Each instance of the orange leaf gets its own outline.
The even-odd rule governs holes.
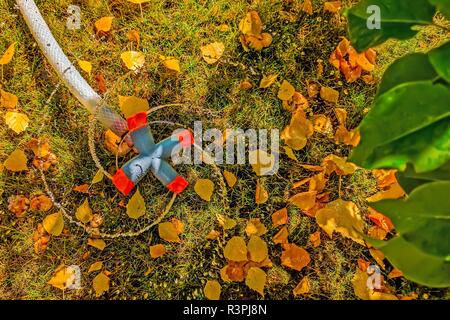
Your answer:
[[[313,246],[316,247],[320,246],[321,241],[320,237],[321,235],[320,231],[315,231],[317,232],[312,233],[309,238]]]
[[[342,5],[341,1],[332,1],[330,2],[325,2],[324,5],[324,11],[332,13],[335,13],[341,10]]]
[[[257,180],[256,190],[255,195],[255,200],[256,204],[262,204],[268,201],[269,195],[265,188],[263,187],[265,186],[260,183],[260,180]]]
[[[289,202],[295,205],[303,210],[308,210],[314,207],[316,200],[317,191],[307,191],[309,192],[305,192],[299,193],[295,195],[288,199]]]
[[[287,208],[282,208],[284,209],[281,209],[272,214],[271,219],[272,217],[272,221],[275,227],[286,224],[288,219],[288,213]]]
[[[310,256],[308,252],[302,248],[294,244],[283,244],[283,250],[281,258],[282,265],[286,266],[295,270],[300,271],[306,266],[310,263]]]
[[[394,226],[390,218],[377,211],[370,207],[368,209],[369,211],[368,218],[379,227],[388,232],[392,231],[394,228]]]
[[[287,228],[285,227],[283,227],[272,239],[275,244],[284,244],[288,243],[288,237],[289,233]]]
[[[150,246],[150,256],[155,259],[156,258],[163,256],[166,252],[166,249],[164,245],[162,244],[158,244],[156,245]]]
[[[219,283],[215,280],[208,280],[204,288],[204,293],[206,298],[207,298],[210,300],[219,300],[220,298],[221,291],[221,287]]]

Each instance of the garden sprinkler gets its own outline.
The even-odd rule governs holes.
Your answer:
[[[193,142],[191,131],[183,130],[155,145],[147,120],[147,114],[144,112],[133,115],[126,120],[113,110],[107,106],[103,99],[98,95],[80,74],[64,53],[51,32],[33,0],[15,0],[33,36],[47,59],[63,82],[82,105],[105,127],[110,129],[119,136],[124,136],[128,144],[133,144],[139,152],[138,156],[128,161],[113,177],[113,183],[123,195],[128,195],[134,187],[149,170],[170,190],[176,193],[182,192],[189,183],[177,173],[166,160],[174,152],[180,148],[190,146]]]

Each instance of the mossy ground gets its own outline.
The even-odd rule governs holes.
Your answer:
[[[72,61],[81,59],[93,62],[93,74],[101,72],[106,79],[108,91],[105,96],[111,105],[117,105],[117,95],[133,95],[148,99],[152,107],[169,103],[184,103],[186,107],[167,109],[152,114],[152,119],[179,122],[189,127],[196,121],[202,121],[204,128],[282,128],[289,122],[290,114],[283,109],[276,95],[279,82],[267,90],[256,89],[263,75],[274,73],[291,82],[299,92],[305,93],[308,80],[341,91],[339,105],[348,111],[350,128],[356,127],[373,99],[376,89],[361,82],[346,84],[328,62],[328,57],[345,32],[345,18],[322,12],[323,0],[313,0],[315,13],[309,16],[300,10],[301,1],[235,1],[217,0],[152,1],[140,8],[124,0],[95,1],[59,0],[55,1],[36,1],[55,36]],[[283,154],[278,174],[263,179],[270,196],[264,205],[255,205],[254,194],[257,179],[250,166],[222,166],[238,175],[238,184],[227,194],[231,209],[224,211],[220,194],[216,191],[210,204],[200,200],[191,187],[177,199],[169,215],[180,218],[186,224],[182,244],[167,244],[168,254],[153,261],[149,255],[149,245],[160,242],[156,228],[135,238],[108,240],[104,251],[87,246],[87,235],[75,226],[66,224],[70,233],[52,240],[44,254],[38,256],[33,252],[32,233],[45,214],[31,213],[19,220],[7,210],[8,197],[17,194],[30,195],[44,191],[38,173],[32,170],[24,174],[0,172],[0,299],[95,299],[91,285],[93,274],[86,273],[91,263],[101,260],[111,273],[111,290],[103,297],[111,299],[203,299],[203,287],[207,280],[220,278],[219,271],[225,264],[223,248],[230,234],[243,235],[246,219],[260,217],[270,230],[263,238],[269,242],[269,251],[274,267],[268,271],[267,299],[293,299],[292,290],[303,276],[308,275],[312,282],[310,299],[355,299],[351,282],[358,257],[373,261],[367,249],[336,235],[332,240],[322,236],[322,244],[316,249],[309,243],[309,235],[319,229],[317,223],[293,207],[289,207],[290,241],[306,248],[311,255],[312,263],[300,273],[279,266],[281,249],[270,241],[276,231],[271,227],[270,214],[285,206],[292,183],[310,174]],[[17,136],[2,123],[0,127],[0,161],[4,160],[16,147],[24,147],[32,137],[48,137],[59,162],[47,174],[51,187],[62,204],[72,211],[84,201],[85,196],[71,190],[74,186],[91,181],[96,169],[88,151],[87,139],[88,115],[66,88],[61,87],[47,106],[45,102],[60,81],[40,52],[12,0],[0,0],[0,53],[12,42],[17,42],[17,50],[12,63],[2,68],[1,87],[19,96],[20,108],[31,120],[29,129]],[[89,200],[94,211],[105,216],[104,233],[137,229],[153,220],[163,209],[170,197],[167,191],[149,175],[139,185],[147,206],[147,215],[136,222],[129,219],[118,203],[122,198],[107,180],[92,187]],[[239,41],[238,22],[249,9],[257,9],[265,25],[265,31],[273,34],[273,44],[261,52],[244,52]],[[393,41],[379,49],[377,76],[397,57],[414,50],[424,50],[437,44],[446,35],[435,29],[424,29],[416,39],[401,43]],[[370,174],[362,170],[341,180],[341,197],[355,202],[364,210],[366,197],[376,192],[376,183]],[[327,136],[313,135],[305,149],[296,153],[301,163],[319,164],[327,154],[348,155],[349,148],[337,145]],[[83,273],[83,290],[63,292],[46,284],[60,262],[79,265]],[[127,72],[121,62],[120,53],[133,48],[125,35],[132,29],[140,30],[141,44],[139,48],[146,56],[145,68],[137,74]],[[398,294],[410,295],[414,292],[421,298],[448,297],[448,292],[421,287],[402,278],[388,281]],[[215,214],[225,214],[238,220],[238,227],[215,242],[204,239],[212,228],[218,228]],[[224,42],[226,50],[219,63],[210,66],[202,60],[199,47],[214,41]],[[222,283],[222,299],[246,299],[259,297],[242,283]],[[193,183],[199,177],[217,181],[210,166],[180,166],[176,169]],[[81,30],[70,31],[65,28],[68,4],[80,5],[82,12]],[[93,23],[102,16],[115,16],[111,35],[100,38],[94,36]],[[177,57],[182,65],[178,77],[168,73],[159,61],[158,54]],[[333,108],[319,100],[312,101],[312,111],[330,116],[336,124]],[[114,157],[98,142],[96,149],[105,168],[114,167]],[[332,199],[337,199],[339,180],[335,177],[326,185]],[[153,131],[157,140],[170,134],[173,128],[159,125]],[[249,80],[255,87],[247,91],[238,90],[239,82]],[[317,77],[318,59],[323,61],[324,73]],[[218,31],[218,25],[226,23],[230,28],[225,32]],[[96,141],[102,141],[102,130],[97,126]],[[94,77],[84,74],[89,82],[96,88]],[[385,275],[392,269],[388,266]]]

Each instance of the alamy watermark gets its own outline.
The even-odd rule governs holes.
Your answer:
[[[248,129],[244,131],[243,129],[227,129],[223,132],[217,128],[213,128],[203,131],[203,126],[201,121],[194,121],[194,146],[173,149],[171,158],[174,164],[180,164],[199,165],[203,163],[220,165],[225,164],[235,164],[242,165],[249,164],[254,165],[258,164],[261,169],[261,175],[273,175],[277,173],[279,168],[279,129]],[[176,130],[171,137],[176,137],[181,130]]]

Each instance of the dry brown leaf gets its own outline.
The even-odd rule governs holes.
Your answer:
[[[287,208],[283,208],[273,213],[271,217],[273,224],[275,227],[286,224],[288,220],[288,212]]]
[[[133,29],[128,32],[127,35],[128,40],[132,42],[136,42],[138,47],[139,47],[140,43],[140,34],[138,30]]]
[[[405,192],[402,188],[398,183],[391,185],[387,190],[383,190],[368,198],[367,199],[368,202],[375,202],[386,199],[397,199],[401,198],[405,196]]]
[[[369,212],[367,217],[374,223],[379,227],[388,232],[392,231],[394,228],[394,226],[390,218],[370,207],[368,209]]]
[[[283,146],[283,150],[284,149],[287,156],[291,159],[297,162],[298,162],[298,160],[293,150],[288,146]]]
[[[209,202],[210,201],[213,194],[214,188],[214,184],[211,180],[207,179],[198,179],[195,184],[194,187],[194,191],[204,200]]]
[[[159,58],[166,69],[176,72],[180,72],[180,67],[179,60],[174,57],[159,55]]]
[[[302,6],[302,11],[306,12],[307,14],[312,15],[313,13],[313,8],[312,1],[310,0],[304,0]]]
[[[217,219],[219,223],[223,228],[225,230],[231,229],[235,227],[237,223],[234,219],[228,217],[220,214],[217,214]]]
[[[221,287],[219,283],[215,280],[208,280],[204,288],[204,294],[207,299],[212,300],[219,300],[220,298],[221,291]]]
[[[400,269],[395,268],[388,274],[388,278],[390,279],[399,278],[397,277],[402,277],[403,275],[402,271],[398,270]]]
[[[124,156],[130,152],[131,150],[127,143],[122,143],[119,149],[119,143],[120,145],[121,138],[118,136],[112,131],[108,129],[109,130],[105,131],[104,138],[104,143],[106,148],[111,154],[120,156]]]
[[[81,184],[83,185],[79,185],[74,187],[73,188],[74,191],[82,193],[87,194],[90,192],[88,191],[90,186],[88,185],[90,184]]]
[[[253,150],[249,152],[249,161],[256,175],[261,176],[270,175],[273,171],[275,167],[276,163],[276,159],[273,153],[270,154],[265,151],[261,149],[256,149],[258,150]]]
[[[250,90],[253,86],[251,82],[247,80],[245,80],[240,83],[239,88],[241,90]]]
[[[367,235],[372,238],[379,240],[384,240],[386,237],[387,236],[387,232],[383,229],[377,226],[371,226],[368,230]]]
[[[213,229],[213,230],[210,231],[206,237],[207,240],[213,240],[217,239],[220,235],[220,232],[217,231]]]
[[[385,269],[385,265],[384,262],[385,256],[382,251],[381,251],[377,249],[371,248],[369,251],[371,255],[377,263],[383,270]]]
[[[59,289],[63,290],[67,289],[69,284],[69,280],[72,276],[72,272],[63,264],[60,264],[54,272],[53,276],[47,283]]]
[[[255,11],[253,10],[248,12],[244,18],[240,21],[239,26],[239,30],[245,35],[257,35],[261,34],[262,30],[262,22],[259,16],[259,14]]]
[[[326,175],[330,175],[334,172],[338,175],[348,175],[352,174],[357,170],[357,166],[351,162],[347,162],[347,159],[344,157],[340,157],[332,154],[324,158],[322,162],[322,166]]]
[[[8,210],[15,214],[16,218],[20,218],[24,217],[29,206],[29,202],[28,198],[23,195],[13,195],[8,198]]]
[[[142,52],[134,51],[126,51],[121,54],[121,58],[126,67],[130,70],[135,71],[140,70],[138,69],[142,68],[145,63],[145,56]]]
[[[328,135],[331,135],[333,131],[333,127],[330,118],[324,115],[316,115],[312,118],[312,122],[315,133],[316,132]]]
[[[150,246],[149,251],[150,249],[150,257],[154,259],[162,256],[166,253],[166,249],[164,245],[162,244],[158,244],[156,245]]]
[[[247,261],[247,247],[243,238],[242,237],[234,236],[227,243],[224,249],[224,255],[226,259],[237,262],[243,261]]]
[[[138,113],[147,112],[149,109],[149,104],[147,99],[144,99],[132,96],[119,96],[119,106],[121,110],[125,117],[126,118],[128,118]]]
[[[287,243],[282,245],[283,249],[282,253],[281,258],[282,265],[298,271],[300,271],[306,266],[310,263],[310,256],[308,252],[302,248],[294,244],[289,244]]]

